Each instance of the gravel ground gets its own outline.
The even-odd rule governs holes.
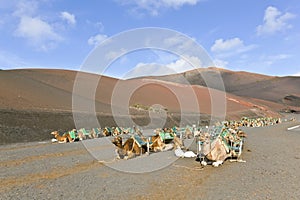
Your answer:
[[[93,141],[89,146],[81,142],[62,144],[52,144],[48,141],[5,145],[0,146],[0,199],[126,199],[300,199],[299,185],[300,181],[300,130],[286,131],[288,127],[300,124],[299,119],[295,122],[287,122],[276,126],[259,128],[244,128],[248,135],[242,156],[246,163],[231,163],[227,161],[217,169],[210,166],[203,168],[193,158],[175,159],[172,152],[158,153],[136,158],[131,161],[116,161],[112,158],[110,163],[98,162],[104,156],[108,160],[113,154],[109,154],[97,157],[96,153],[113,151],[113,146],[98,145],[97,141]],[[135,167],[145,169],[150,166],[159,166],[159,156],[167,163],[152,172],[138,173],[129,173],[122,171],[122,165],[126,166],[126,162],[131,163]]]

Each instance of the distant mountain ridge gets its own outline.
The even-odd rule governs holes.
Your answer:
[[[286,96],[293,95],[300,98],[300,77],[287,76],[285,77],[270,76],[259,74],[252,73],[241,71],[237,72],[224,69],[216,68],[212,67],[210,68],[202,68],[193,70],[178,74],[162,76],[157,76],[143,77],[146,78],[157,79],[167,81],[179,83],[183,84],[200,85],[205,87],[207,86],[202,76],[213,79],[215,75],[220,75],[222,78],[226,92],[239,96],[256,98],[289,105],[298,106],[300,107],[299,103],[292,102],[291,104],[283,100]],[[215,89],[219,89],[217,86]]]
[[[200,68],[202,69],[193,70],[182,73],[163,76],[155,76],[143,77],[126,80],[120,80],[110,77],[87,73],[68,70],[40,69],[0,70],[0,108],[29,109],[59,110],[72,111],[72,96],[77,94],[73,94],[73,90],[74,82],[78,73],[84,74],[84,78],[86,84],[85,88],[89,90],[88,81],[92,79],[100,79],[95,96],[95,101],[96,107],[100,112],[111,113],[111,103],[113,91],[118,83],[124,87],[148,83],[149,87],[137,90],[131,99],[129,104],[143,104],[149,106],[156,101],[163,104],[171,110],[176,111],[179,104],[167,97],[168,87],[173,87],[184,93],[184,85],[188,84],[193,86],[193,90],[198,94],[206,93],[206,84],[203,77],[214,80],[217,76],[221,77],[227,94],[228,98],[235,99],[242,98],[237,101],[255,101],[274,106],[276,104],[281,105],[274,110],[277,110],[285,106],[300,107],[299,103],[300,93],[300,77],[277,77],[245,72],[236,72],[224,69],[214,68]],[[204,101],[202,98],[202,106],[210,102],[208,95]],[[83,96],[81,98],[85,101],[94,101]],[[210,85],[214,89],[219,89],[217,83],[216,86]],[[158,85],[166,85],[166,88],[156,86]],[[159,80],[164,82],[152,82],[155,80]],[[152,94],[157,94],[154,98]],[[209,112],[206,108],[202,109]],[[227,102],[233,103],[231,100]],[[164,98],[159,97],[164,95]]]

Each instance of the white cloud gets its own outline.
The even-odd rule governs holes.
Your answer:
[[[103,41],[108,38],[108,36],[103,34],[98,34],[94,36],[93,36],[88,39],[88,44],[91,45],[97,46],[97,45]]]
[[[231,39],[226,40],[222,39],[217,39],[211,48],[211,51],[216,54],[216,57],[221,57],[223,58],[228,57],[242,53],[248,52],[248,51],[252,50],[258,46],[253,44],[251,45],[245,45],[243,41],[239,38],[233,38]]]
[[[288,12],[284,13],[284,14],[279,11],[276,7],[270,6],[265,10],[265,12],[263,22],[263,24],[258,26],[257,25],[256,32],[257,30],[257,35],[272,34],[276,32],[285,31],[283,30],[289,29],[293,26],[287,22],[289,20],[295,17],[295,15]]]
[[[206,51],[197,43],[196,39],[181,35],[178,34],[167,38],[162,41],[160,45],[164,48],[162,49],[167,49],[179,55],[185,57],[183,56],[188,55],[187,58],[196,57],[200,60],[201,60],[205,63],[209,63],[209,59],[210,59],[207,55]]]
[[[54,43],[58,41],[62,40],[62,37],[56,33],[51,25],[45,21],[44,21],[38,17],[33,17],[25,16],[21,17],[20,22],[15,32],[15,36],[22,37],[29,40],[32,44],[36,46],[41,50],[46,50],[49,48],[53,47]]]
[[[244,46],[243,41],[238,38],[232,38],[234,39],[223,40],[225,39],[220,39],[216,40],[212,47],[211,46],[211,50],[212,52],[216,52],[229,51],[235,49],[240,48]]]
[[[126,49],[122,48],[118,51],[111,51],[106,54],[105,57],[107,60],[114,60],[122,56],[127,52],[128,52]]]
[[[60,17],[64,20],[66,20],[68,24],[75,25],[76,23],[75,15],[74,14],[70,14],[69,12],[64,11],[63,13],[62,11]]]
[[[185,60],[181,59],[179,59],[174,62],[167,64],[166,67],[171,69],[175,71],[176,72],[180,72],[185,71],[192,68],[189,63],[188,64]]]
[[[138,63],[134,68],[134,69],[125,74],[122,78],[125,79],[133,78],[137,77],[150,76],[156,76],[163,75],[172,74],[176,73],[176,71],[165,66],[157,63]]]
[[[63,37],[58,33],[57,26],[58,28],[60,23],[52,24],[44,19],[39,15],[39,1],[31,0],[21,0],[17,2],[15,6],[14,5],[14,10],[13,14],[19,21],[16,29],[14,33],[14,36],[23,38],[27,40],[31,46],[35,47],[37,51],[38,50],[46,51],[53,48],[57,46],[58,42],[63,40]]]
[[[129,5],[133,6],[132,12],[145,11],[149,12],[150,14],[154,16],[158,15],[159,11],[164,8],[167,8],[178,9],[183,6],[186,5],[195,5],[201,0],[116,0],[123,5]]]
[[[186,55],[181,56],[185,59],[187,59],[183,61],[187,64],[189,65],[187,66],[186,64],[185,66],[190,69],[187,69],[182,68],[177,69],[175,66],[175,70],[176,69],[180,72],[185,71],[191,69],[198,68],[199,68],[203,67],[203,63],[202,62],[198,57]],[[179,70],[180,69],[182,70]]]
[[[198,58],[194,57],[185,56],[184,60],[183,58],[177,59],[176,61],[163,65],[165,64],[155,63],[139,63],[135,66],[133,70],[127,73],[123,78],[127,79],[130,78],[146,76],[158,76],[172,74],[184,72],[190,70],[191,70],[202,67],[201,62]],[[188,59],[189,63],[185,60],[186,59]]]
[[[154,2],[157,2],[158,4],[158,6],[165,7],[169,7],[177,9],[181,7],[185,4],[190,5],[195,5],[200,1],[198,0],[159,0],[161,1],[157,0],[159,1],[144,1],[146,2],[150,2],[150,4]]]
[[[278,54],[278,55],[262,56],[261,59],[263,62],[265,64],[269,66],[270,66],[279,61],[282,60],[288,59],[289,58],[293,56],[289,54]]]
[[[20,0],[22,1],[18,1],[18,3],[16,5],[15,12],[14,10],[13,15],[18,17],[27,16],[31,16],[35,15],[38,9],[38,3],[37,1],[29,0]]]
[[[190,48],[193,44],[191,42],[196,40],[192,38],[188,38],[180,34],[173,35],[175,36],[169,37],[163,40],[163,43],[166,48],[172,48],[181,49],[185,49],[183,50]]]
[[[159,50],[153,49],[149,49],[149,51],[153,52],[154,55],[158,57],[156,58],[155,58],[157,63],[167,64],[176,61],[174,60],[178,60],[179,56],[176,55],[168,52],[166,51]]]
[[[219,59],[215,59],[214,61],[215,67],[220,68],[227,68],[227,67],[229,63],[230,62],[228,62],[224,60]]]
[[[249,56],[245,53],[258,47],[254,44],[249,45],[245,45],[243,40],[240,40],[242,39],[235,37],[237,38],[227,39],[228,40],[221,39],[217,39],[210,49],[213,54],[214,60],[214,64],[216,67],[223,68],[228,68],[229,63],[232,63],[230,58],[231,58],[238,55],[238,58],[234,60],[238,60],[240,61],[245,59]]]

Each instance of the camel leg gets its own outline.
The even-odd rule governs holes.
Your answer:
[[[81,132],[79,132],[78,135],[79,140],[82,141],[83,140],[83,136]]]
[[[207,162],[203,160],[202,162],[201,160],[201,165],[203,166],[207,166]]]
[[[66,143],[67,142],[67,138],[65,138],[61,141],[58,142],[60,143]]]
[[[223,161],[219,161],[221,160],[217,161],[212,164],[214,167],[218,167],[218,166],[222,165]]]
[[[121,159],[119,153],[118,149],[115,149],[115,151],[117,158],[115,159]]]
[[[131,159],[131,158],[135,157],[135,153],[134,153],[130,151],[130,152],[127,153],[127,156],[124,157],[125,160]]]
[[[228,161],[233,162],[237,162],[242,163],[246,163],[246,161],[241,159],[232,159]]]
[[[68,135],[68,139],[70,143],[74,142],[74,140],[69,136]]]
[[[240,158],[240,157],[242,153],[242,147],[243,143],[242,140],[239,147],[239,151],[236,159],[231,159],[230,162],[242,162],[244,163],[247,162],[241,159]]]

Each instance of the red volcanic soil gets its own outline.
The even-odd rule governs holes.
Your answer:
[[[226,92],[240,96],[261,99],[282,104],[295,106],[300,107],[299,99],[292,98],[287,102],[285,98],[287,96],[300,96],[300,77],[280,77],[270,76],[240,71],[242,72],[235,72],[223,69],[215,68],[201,68],[199,69],[193,70],[178,74],[163,76],[151,77],[149,78],[174,82],[184,84],[186,84],[206,86],[206,81],[205,83],[204,77],[209,80],[209,79],[213,79],[217,76],[220,76],[222,78]]]
[[[297,97],[300,93],[292,83],[299,83],[299,78],[295,79],[291,77],[283,78],[278,78],[239,72],[221,71],[226,90],[232,89],[233,94],[205,87],[196,83],[203,81],[196,71],[186,72],[184,75],[185,79],[196,84],[178,83],[180,79],[175,75],[160,77],[140,78],[128,80],[120,80],[104,76],[87,73],[65,70],[26,69],[22,70],[0,70],[0,133],[2,137],[2,143],[17,142],[15,138],[19,138],[20,141],[41,140],[51,138],[49,133],[54,130],[66,131],[75,127],[73,114],[81,114],[80,122],[75,125],[88,128],[99,126],[113,126],[117,125],[132,126],[134,122],[141,126],[147,125],[153,116],[159,120],[166,115],[167,119],[165,126],[179,125],[180,115],[192,115],[201,113],[200,121],[207,123],[212,115],[217,118],[238,119],[244,116],[278,116],[277,111],[285,109],[288,101],[297,110]],[[202,71],[212,76],[219,71],[211,68]],[[282,96],[285,85],[294,96]],[[96,121],[90,120],[96,112]],[[257,87],[258,83],[264,83],[262,87]],[[268,86],[268,90],[262,88]],[[276,85],[271,87],[272,83]],[[118,124],[115,123],[118,118]],[[281,99],[285,99],[284,103]]]
[[[111,104],[120,108],[126,109],[135,105],[133,104],[140,104],[149,107],[155,104],[160,104],[171,112],[199,112],[207,114],[211,114],[211,100],[215,98],[220,98],[227,99],[227,104],[228,112],[237,111],[241,111],[253,108],[253,104],[245,104],[243,98],[216,90],[196,85],[194,86],[150,79],[119,80],[104,76],[100,76],[87,73],[76,73],[75,71],[59,70],[30,69],[26,70],[13,70],[0,72],[0,108],[3,109],[47,111],[52,112],[68,112],[72,111],[72,98],[79,99],[83,101],[95,103],[97,112],[111,114]],[[86,110],[79,110],[78,111],[85,112]],[[93,92],[94,88],[97,91]]]
[[[170,82],[174,82],[184,84],[207,86],[207,82],[214,79],[219,76],[222,80],[225,88],[227,92],[236,90],[240,87],[244,87],[249,84],[258,83],[262,81],[272,80],[275,77],[245,72],[236,72],[224,69],[212,67],[207,68],[200,68],[188,71],[182,73],[162,76],[151,76],[147,78],[162,80]]]

